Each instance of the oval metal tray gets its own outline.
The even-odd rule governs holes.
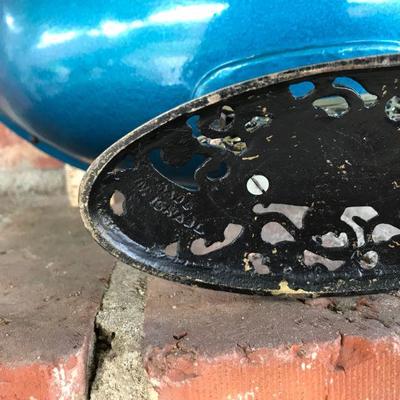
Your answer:
[[[156,275],[181,282],[221,289],[258,293],[315,294],[345,294],[399,289],[400,245],[400,126],[399,55],[349,60],[291,70],[249,81],[218,91],[180,106],[154,119],[122,138],[96,159],[87,172],[81,187],[81,212],[85,225],[99,244],[122,261]]]

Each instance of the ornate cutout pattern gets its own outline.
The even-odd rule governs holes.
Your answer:
[[[400,165],[398,161],[400,118],[398,79],[400,60],[394,56],[334,63],[263,78],[220,91],[187,104],[153,121],[116,144],[89,170],[82,196],[84,220],[95,237],[102,245],[128,263],[138,263],[150,272],[181,281],[228,289],[260,292],[276,291],[287,284],[292,291],[330,293],[367,292],[397,288],[400,284],[392,276],[400,276]],[[116,209],[112,197],[117,191],[123,198],[123,205]]]

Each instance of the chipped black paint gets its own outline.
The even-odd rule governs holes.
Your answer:
[[[81,188],[81,211],[86,227],[104,248],[123,261],[156,275],[186,283],[193,283],[220,289],[262,293],[298,292],[336,294],[390,290],[399,288],[400,236],[396,230],[400,225],[400,169],[398,150],[400,143],[400,123],[389,117],[390,99],[400,94],[397,85],[400,61],[398,55],[336,62],[275,74],[224,89],[181,106],[149,122],[121,139],[98,158],[87,172]],[[337,77],[351,78],[377,99],[369,102],[353,90],[332,84]],[[268,177],[269,189],[259,187],[261,195],[250,194],[247,183],[256,175]],[[331,96],[344,99],[348,107],[344,113],[315,102]],[[303,97],[292,96],[288,86],[303,81],[313,82],[314,88]],[[303,207],[304,214],[300,221],[276,210],[282,204]],[[109,200],[116,190],[125,196],[122,215],[114,214]],[[223,242],[229,225],[235,240],[214,252],[213,243]],[[273,239],[267,227],[276,229],[284,230],[283,241]],[[351,219],[346,219],[346,211],[350,206],[357,209]],[[172,244],[178,255],[166,255],[166,247]],[[199,115],[196,127],[189,119]],[[273,211],[255,213],[255,209]]]

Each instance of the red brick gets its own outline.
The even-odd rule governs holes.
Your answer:
[[[0,169],[26,169],[30,168],[43,169],[54,169],[62,167],[62,163],[59,161],[47,155],[33,146],[33,145],[22,139],[6,127],[0,124],[0,149],[1,153],[0,162]]]
[[[306,302],[293,299],[281,299],[214,292],[202,289],[190,288],[152,278],[148,286],[148,297],[145,310],[145,325],[144,361],[150,381],[162,400],[367,400],[398,400],[400,396],[400,341],[398,324],[400,320],[400,299],[392,295],[377,295],[366,298],[334,298],[327,302]],[[185,335],[176,335],[185,331]]]
[[[94,327],[96,315],[109,280],[114,262],[88,235],[82,224],[78,209],[69,208],[65,196],[24,196],[19,200],[12,197],[0,199],[0,289],[0,400],[82,400],[86,398],[89,380],[89,366],[92,356],[92,345],[95,336]]]
[[[76,353],[52,363],[46,363],[36,362],[29,364],[14,365],[12,364],[0,364],[0,400],[16,399],[42,400],[62,400],[85,399],[87,392],[87,384],[88,380],[87,371],[87,363],[88,347],[86,344],[76,352]]]

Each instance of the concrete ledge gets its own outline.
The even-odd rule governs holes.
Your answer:
[[[46,194],[62,193],[65,183],[63,170],[12,170],[8,171],[0,170],[0,196],[11,195],[11,194],[20,196],[27,193]]]
[[[34,146],[23,140],[3,125],[0,124],[0,150],[1,154],[0,161],[0,196],[9,194],[18,195],[26,193],[52,193],[56,192],[60,193],[64,187],[64,175],[61,162],[52,158],[35,148]]]
[[[380,400],[400,398],[400,299],[395,295],[303,300],[240,295],[186,287],[153,278],[149,280],[144,325],[144,361],[152,386],[158,393],[158,400],[201,400],[276,400]]]

